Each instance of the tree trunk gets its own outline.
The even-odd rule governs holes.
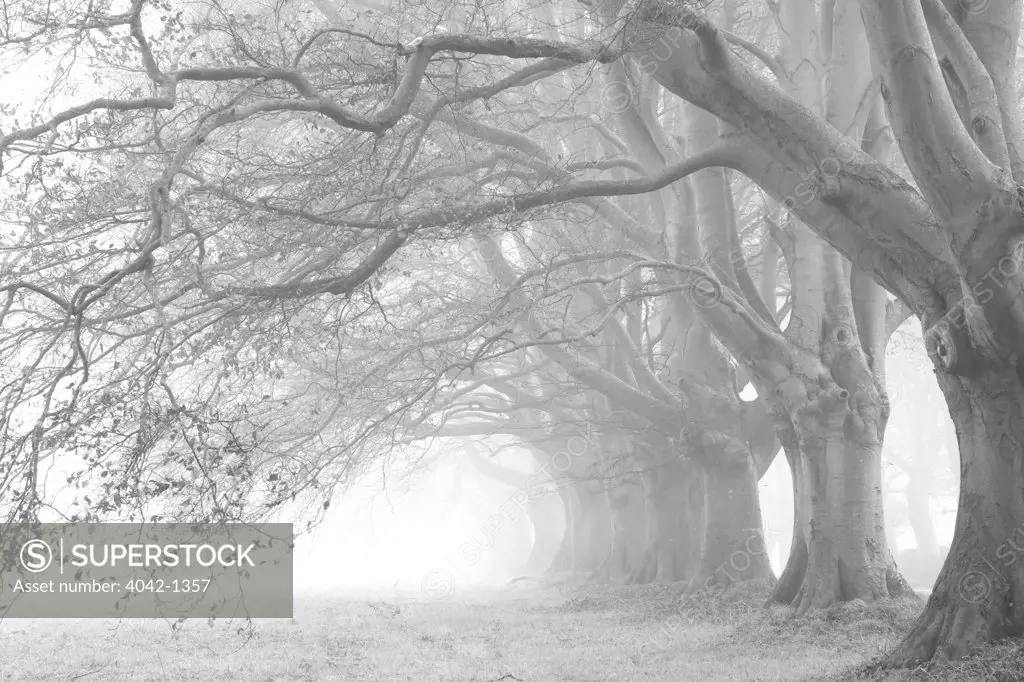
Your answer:
[[[723,452],[710,456],[702,471],[704,511],[704,528],[699,565],[688,586],[687,593],[716,588],[722,591],[735,583],[750,580],[773,580],[765,545],[757,484],[757,473],[751,456],[731,457]]]
[[[576,488],[567,486],[558,489],[558,494],[562,501],[565,515],[565,529],[557,551],[549,569],[549,573],[556,574],[573,570],[575,561],[574,554],[576,528],[580,522],[580,508]]]
[[[659,465],[651,468],[645,475],[646,508],[648,525],[646,554],[642,567],[629,580],[633,583],[665,583],[682,581],[689,577],[695,567],[695,557],[699,556],[700,540],[699,530],[702,513],[701,504],[700,481],[676,458],[662,457]]]
[[[613,540],[611,557],[602,572],[601,577],[614,582],[622,582],[628,580],[633,573],[642,567],[645,551],[645,533],[646,521],[643,492],[637,485],[628,482],[610,494],[612,517]]]
[[[1024,390],[1013,373],[985,368],[963,378],[941,372],[937,373],[956,429],[961,456],[961,482],[958,513],[952,545],[920,621],[886,663],[910,667],[932,659],[957,660],[977,645],[1024,633],[1024,561],[1020,561],[1024,543]]]
[[[888,546],[884,526],[881,475],[881,424],[870,416],[879,410],[866,403],[873,394],[867,387],[854,396],[834,385],[822,391],[796,422],[799,447],[799,466],[794,467],[794,479],[807,491],[795,497],[802,538],[795,537],[791,563],[776,596],[797,607],[797,613],[853,599],[869,601],[911,593],[910,587],[899,573]],[[806,563],[800,576],[801,552],[800,539],[805,543]],[[799,588],[793,597],[788,599],[798,576]]]
[[[589,575],[597,573],[609,559],[612,547],[612,534],[611,515],[606,491],[581,488],[578,493],[580,504],[581,522],[574,527],[574,571],[585,573]]]
[[[524,574],[531,576],[539,576],[553,566],[563,539],[568,533],[565,510],[555,495],[544,495],[529,504],[527,510],[533,529],[533,544],[524,568]]]

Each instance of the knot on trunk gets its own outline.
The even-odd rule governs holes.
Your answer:
[[[934,364],[947,373],[959,376],[969,374],[973,368],[973,348],[968,334],[961,328],[954,326],[943,320],[932,327],[925,334],[926,349]]]
[[[832,385],[821,389],[811,395],[806,403],[793,411],[793,417],[799,424],[799,431],[808,434],[814,434],[821,438],[826,438],[841,428],[850,411],[848,402],[852,396],[849,391],[833,383]]]

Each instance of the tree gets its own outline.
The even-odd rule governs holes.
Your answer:
[[[841,132],[776,88],[728,51],[722,36],[705,20],[686,9],[655,2],[642,4],[634,19],[663,37],[670,28],[682,29],[670,57],[657,62],[654,75],[664,86],[742,130],[740,137],[753,147],[728,162],[779,199],[794,195],[799,176],[814,178],[811,200],[792,209],[808,226],[901,299],[921,319],[927,345],[958,433],[963,471],[958,521],[950,552],[922,618],[891,661],[910,665],[934,657],[958,658],[976,644],[1018,632],[1022,622],[1011,595],[1020,590],[1021,574],[1012,568],[980,600],[966,599],[958,588],[962,578],[1003,547],[1020,513],[1020,475],[1015,467],[1023,422],[1017,417],[1022,394],[1015,349],[1020,347],[1020,285],[1017,231],[1021,216],[1018,195],[1020,126],[1013,85],[1020,9],[1015,2],[990,2],[976,12],[937,2],[899,3],[865,0],[861,5],[882,96],[897,141],[919,190],[886,166],[848,143]],[[838,173],[827,173],[823,164],[838,162]]]
[[[884,594],[893,573],[871,488],[886,408],[877,374],[886,337],[872,278],[917,316],[958,436],[962,467],[960,509],[952,547],[922,619],[891,661],[907,665],[937,657],[958,658],[978,643],[1021,632],[1024,621],[1015,597],[1024,587],[1024,575],[1008,547],[1021,515],[1024,372],[1018,356],[1024,333],[1020,267],[1022,128],[1015,95],[1020,5],[1009,0],[980,3],[827,0],[822,5],[792,0],[780,4],[780,21],[796,39],[776,61],[752,42],[732,37],[691,6],[657,0],[595,3],[586,21],[566,13],[579,32],[559,39],[535,37],[516,6],[463,15],[459,31],[435,31],[427,10],[402,10],[400,19],[422,35],[411,42],[387,21],[368,32],[334,27],[303,33],[310,23],[275,24],[275,40],[258,37],[253,20],[229,15],[186,21],[170,19],[172,37],[157,45],[144,29],[142,0],[122,16],[58,5],[42,19],[45,31],[7,36],[7,49],[44,40],[72,45],[88,36],[106,47],[99,61],[142,64],[137,77],[107,96],[74,107],[56,103],[47,114],[0,136],[7,177],[21,184],[5,209],[22,217],[21,247],[44,261],[20,260],[15,282],[3,286],[5,326],[37,316],[28,301],[43,301],[56,313],[19,334],[6,329],[8,366],[20,366],[19,346],[40,358],[3,397],[11,409],[38,395],[45,403],[38,427],[9,433],[5,458],[18,453],[27,486],[52,419],[91,395],[89,336],[143,335],[193,322],[192,335],[219,318],[226,305],[257,320],[283,301],[317,310],[329,297],[368,292],[367,282],[387,275],[411,241],[420,249],[498,216],[525,217],[552,204],[585,204],[627,233],[642,253],[620,256],[659,276],[657,284],[685,288],[703,280],[719,283],[698,318],[746,368],[761,400],[769,401],[806,494],[828,492],[813,485],[822,463],[859,459],[865,466],[845,468],[843,486],[860,509],[858,534],[847,522],[844,547],[808,532],[807,571],[819,584],[800,583],[800,604],[810,607],[844,596],[844,582],[856,593]],[[501,168],[501,179],[444,176],[433,124],[472,119],[519,135],[536,126],[515,91],[595,64],[638,71],[672,94],[668,99],[650,96],[627,111],[649,117],[651,105],[680,98],[718,117],[722,138],[709,149],[680,154],[649,125],[647,139],[604,138],[639,161],[640,179],[605,174],[601,162],[541,172],[513,134],[502,137],[515,162]],[[833,250],[823,247],[797,226],[794,254],[821,256],[825,280],[839,281],[820,316],[804,315],[794,297],[792,317],[812,323],[783,331],[750,293],[741,269],[719,260],[731,252],[728,213],[700,222],[707,267],[683,263],[675,251],[651,257],[673,215],[680,179],[711,167],[727,167],[748,177]],[[828,64],[867,48],[873,72],[838,69],[852,87],[832,87],[821,105],[784,81],[817,29]],[[667,220],[652,229],[607,198],[648,193],[668,203]],[[875,148],[888,121],[909,177]],[[842,95],[870,91],[871,75],[879,79],[880,107],[854,107]],[[832,559],[859,553],[862,539],[867,557],[856,558],[857,576],[845,582]],[[135,156],[128,183],[99,166],[105,160]],[[67,405],[51,406],[55,388],[72,375],[81,378]],[[230,38],[191,53],[189,40],[213,28]],[[55,183],[70,174],[57,163],[66,154],[81,160],[70,175],[87,181]],[[116,244],[89,251],[90,233],[116,234]],[[151,368],[165,365],[164,352],[144,346]],[[256,139],[232,134],[267,119]],[[772,68],[782,64],[782,88],[771,83]],[[849,425],[853,448],[836,447]],[[993,557],[1002,563],[1000,576],[988,576]],[[465,159],[488,147],[473,140]],[[312,121],[332,121],[328,133],[313,128]],[[244,246],[248,257],[239,262],[228,255]],[[854,303],[871,299],[867,317]],[[234,162],[243,170],[217,179]],[[166,292],[151,284],[175,282]]]
[[[401,259],[392,257],[413,232],[432,229],[439,251],[450,241],[451,218],[444,196],[467,191],[460,178],[436,173],[445,164],[422,138],[427,126],[406,117],[426,76],[447,83],[461,66],[450,58],[438,71],[431,55],[444,46],[401,49],[363,34],[310,26],[302,8],[258,16],[213,5],[189,14],[137,0],[125,14],[107,15],[102,8],[60,2],[41,14],[24,6],[4,37],[4,49],[33,64],[37,52],[69,59],[70,73],[42,83],[39,101],[10,107],[0,142],[7,188],[4,209],[11,278],[0,286],[4,360],[3,495],[10,518],[31,518],[41,506],[39,466],[62,442],[85,457],[84,471],[74,484],[103,489],[111,472],[117,484],[105,501],[83,503],[109,511],[177,494],[157,512],[238,517],[240,500],[251,500],[247,513],[264,513],[306,491],[326,506],[333,486],[350,480],[375,452],[388,451],[387,425],[418,390],[429,390],[436,373],[425,376],[407,361],[393,368],[373,362],[388,315],[374,288]],[[344,390],[340,400],[303,384],[313,365],[338,360],[342,347],[346,364],[367,370],[335,378]],[[533,75],[512,70],[501,85],[451,91],[467,101],[495,95]],[[68,104],[91,77],[116,71],[121,76],[103,81],[103,97]],[[417,315],[415,290],[403,300],[414,307],[403,320],[443,325],[434,308]],[[502,213],[507,205],[484,192],[477,218]],[[532,43],[523,56],[559,49]],[[357,417],[345,423],[332,419],[342,408]],[[355,111],[370,105],[383,113],[366,118]],[[509,46],[498,41],[483,50],[503,54]],[[403,54],[408,78],[394,80]],[[409,392],[386,390],[390,379]]]

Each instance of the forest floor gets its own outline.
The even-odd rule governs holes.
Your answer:
[[[737,585],[721,597],[698,602],[679,600],[679,585],[616,587],[519,584],[505,589],[456,594],[434,603],[403,594],[297,595],[294,620],[260,620],[247,627],[245,623],[191,621],[174,631],[170,622],[133,620],[7,620],[0,623],[0,682],[19,680],[118,681],[236,680],[240,682],[397,680],[471,682],[625,682],[633,680],[699,681],[900,680],[1024,680],[1024,646],[1005,645],[988,651],[985,656],[939,670],[870,676],[856,672],[900,640],[924,605],[914,598],[872,607],[855,601],[794,620],[786,607],[765,608],[765,587]]]

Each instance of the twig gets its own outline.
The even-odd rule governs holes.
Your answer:
[[[68,678],[69,682],[83,678],[100,672],[109,666],[109,662],[99,668],[76,675],[72,677]]]

